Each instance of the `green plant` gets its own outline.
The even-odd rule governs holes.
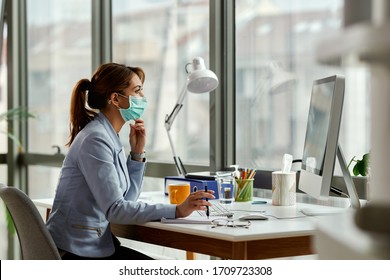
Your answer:
[[[369,159],[369,153],[365,153],[361,159],[356,159],[355,160],[356,156],[353,157],[349,163],[347,167],[349,171],[350,166],[354,161],[355,163],[355,164],[352,170],[353,171],[353,175],[357,176],[359,175],[363,176],[367,176],[368,175]]]
[[[18,120],[22,121],[27,119],[28,118],[33,118],[37,117],[33,113],[29,112],[26,108],[22,107],[17,107],[0,114],[0,122],[5,121]],[[7,131],[2,131],[0,130],[1,133],[7,134],[7,137],[14,141],[18,146],[19,150],[23,150],[23,148],[22,144],[18,138],[13,134],[13,132],[8,129]]]
[[[28,118],[36,118],[35,114],[29,112],[26,108],[22,107],[17,107],[0,114],[0,123],[3,121],[9,121],[16,120],[23,121],[27,119]],[[6,134],[8,138],[9,138],[16,143],[17,143],[19,151],[23,151],[23,147],[21,142],[9,129],[6,131],[1,131],[0,129],[0,133],[2,133]],[[15,233],[15,228],[11,217],[7,208],[6,215],[8,232],[12,235]]]

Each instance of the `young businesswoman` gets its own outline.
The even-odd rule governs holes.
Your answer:
[[[91,80],[83,79],[76,84],[71,97],[70,118],[70,138],[67,145],[70,147],[62,166],[53,207],[47,226],[64,259],[146,259],[150,258],[141,253],[122,246],[110,231],[110,223],[125,224],[138,224],[154,220],[187,216],[195,210],[205,210],[209,202],[201,198],[214,198],[211,192],[200,191],[190,194],[186,201],[179,205],[160,204],[152,205],[137,201],[140,194],[146,162],[145,153],[146,131],[144,122],[141,117],[146,105],[146,100],[143,94],[143,86],[145,75],[141,68],[109,63],[100,66],[94,74]],[[129,142],[131,151],[127,157],[118,135],[123,125],[130,120],[134,120],[130,124]]]

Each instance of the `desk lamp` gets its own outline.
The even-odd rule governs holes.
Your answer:
[[[186,171],[180,159],[176,154],[170,133],[170,130],[173,122],[180,110],[183,106],[183,102],[186,95],[188,91],[195,93],[202,93],[209,92],[217,88],[219,82],[217,77],[215,73],[210,70],[206,69],[205,64],[203,58],[199,57],[195,57],[192,62],[186,65],[186,70],[188,74],[186,83],[171,113],[166,115],[165,122],[165,126],[168,136],[173,156],[174,161],[179,175],[185,175]],[[188,72],[187,67],[190,65],[192,65],[193,70],[190,72]]]

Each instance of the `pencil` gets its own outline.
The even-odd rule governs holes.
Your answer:
[[[206,206],[206,215],[209,220],[209,206]],[[207,184],[206,183],[204,188],[206,193],[208,191]],[[206,201],[208,201],[208,199],[206,196]]]
[[[252,170],[250,175],[249,178],[249,179],[253,179],[256,173],[256,171],[254,170]]]

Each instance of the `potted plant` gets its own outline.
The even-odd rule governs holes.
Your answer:
[[[354,161],[355,163],[355,164],[352,171],[353,173],[353,175],[357,176],[361,175],[362,176],[368,176],[369,174],[369,153],[365,153],[361,159],[356,159],[355,160],[356,156],[353,157],[349,163],[347,167],[349,171],[350,166]]]
[[[366,199],[369,200],[370,177],[370,168],[369,163],[370,165],[369,158],[369,153],[367,153],[363,155],[361,159],[356,159],[356,156],[353,157],[349,163],[347,167],[349,171],[349,167],[354,163],[352,170],[353,175],[356,176],[360,176],[358,175],[365,177],[365,187]]]
[[[23,121],[27,119],[28,118],[34,118],[36,117],[33,113],[29,112],[26,108],[22,107],[17,107],[0,114],[0,123],[3,121],[7,121],[18,120]],[[18,149],[21,153],[23,151],[23,147],[21,141],[8,129],[9,130],[5,131],[0,130],[0,133],[4,133],[4,134],[18,145]],[[15,233],[15,229],[11,218],[7,210],[6,212],[7,226],[9,233],[13,234]]]
[[[3,121],[7,121],[18,120],[22,121],[27,119],[28,118],[35,118],[36,116],[32,113],[29,112],[26,108],[22,107],[17,107],[0,114],[0,123]],[[6,134],[8,138],[9,138],[16,143],[17,143],[19,150],[23,151],[23,147],[19,139],[8,129],[7,131],[1,131],[0,129],[0,132]]]

